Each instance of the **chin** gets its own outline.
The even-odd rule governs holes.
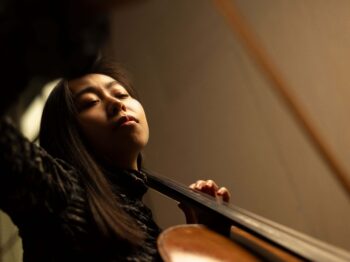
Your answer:
[[[131,147],[133,147],[137,148],[142,149],[147,145],[149,137],[148,134],[140,133],[136,133],[132,134],[129,141],[128,142]]]

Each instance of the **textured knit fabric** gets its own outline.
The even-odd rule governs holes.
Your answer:
[[[145,183],[146,176],[142,172],[126,170],[118,170],[110,171],[106,174],[112,185],[116,196],[120,201],[122,206],[131,217],[135,218],[136,222],[146,234],[145,244],[138,248],[132,248],[124,243],[113,241],[105,243],[98,233],[89,208],[85,190],[80,182],[79,172],[73,167],[60,160],[52,158],[46,151],[25,139],[7,118],[1,118],[0,123],[0,208],[7,213],[18,227],[23,244],[24,256],[24,261],[113,261],[156,261],[160,259],[156,247],[156,239],[160,230],[153,220],[151,212],[142,201],[142,197],[147,190]]]

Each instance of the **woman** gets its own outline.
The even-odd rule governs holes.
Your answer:
[[[43,112],[39,137],[41,147],[36,146],[23,138],[7,119],[0,123],[0,165],[1,169],[0,182],[0,208],[7,212],[18,227],[23,241],[24,261],[68,261],[72,260],[105,261],[156,261],[160,259],[155,242],[160,230],[152,218],[151,212],[141,200],[147,189],[146,183],[147,175],[142,169],[142,160],[141,151],[147,143],[149,132],[147,120],[142,106],[138,101],[125,75],[113,65],[100,61],[91,68],[74,77],[64,79],[55,87],[46,104]],[[198,181],[190,187],[229,200],[229,192],[224,188],[218,188],[213,181]]]

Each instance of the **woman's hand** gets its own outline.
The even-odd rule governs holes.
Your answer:
[[[229,232],[230,225],[225,225],[215,217],[209,215],[201,210],[190,206],[184,203],[180,203],[179,206],[185,214],[187,224],[203,224],[216,231],[223,233]],[[220,187],[212,180],[199,180],[189,186],[192,189],[215,197],[217,201],[222,202],[220,201],[228,202],[230,201],[231,195],[226,187]]]
[[[194,183],[189,186],[191,189],[199,191],[205,193],[214,197],[218,200],[220,201],[229,202],[231,196],[230,193],[226,187],[221,187],[219,188],[217,184],[212,180],[198,180],[198,181]]]

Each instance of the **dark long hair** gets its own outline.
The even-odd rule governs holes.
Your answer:
[[[113,63],[100,60],[95,63],[92,67],[84,70],[81,74],[62,79],[51,93],[45,105],[42,116],[39,136],[40,144],[48,153],[67,162],[76,168],[80,173],[82,182],[87,194],[88,203],[99,231],[105,239],[116,238],[130,244],[136,246],[141,244],[144,238],[144,234],[133,219],[121,208],[117,200],[107,179],[103,173],[99,164],[95,159],[93,152],[89,152],[89,147],[85,141],[78,126],[76,118],[77,110],[74,103],[72,94],[68,85],[69,80],[91,73],[97,73],[107,75],[119,82],[134,98],[136,95],[128,78],[123,70],[117,65]],[[138,160],[139,168],[141,163],[141,155]]]

